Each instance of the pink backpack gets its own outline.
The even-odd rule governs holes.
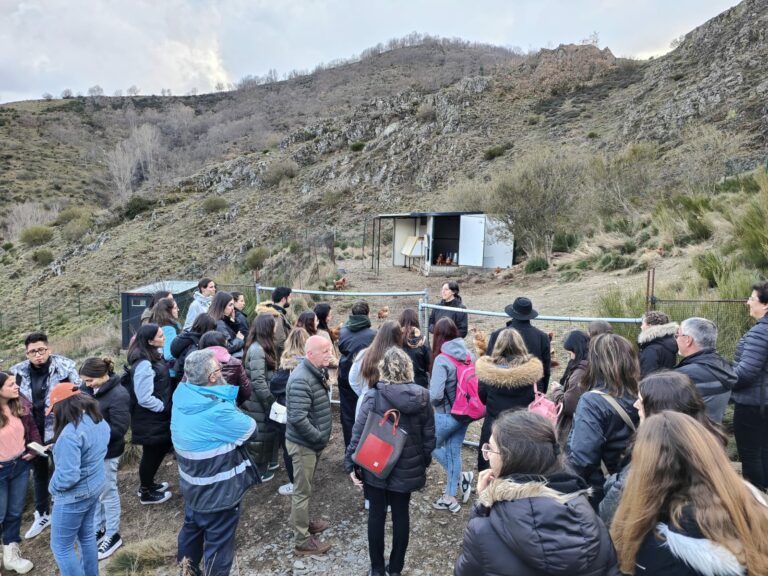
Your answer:
[[[455,366],[457,383],[456,388],[456,396],[451,409],[451,415],[460,422],[467,423],[484,418],[486,411],[486,407],[479,398],[478,383],[474,364],[469,357],[463,362],[456,359],[447,354],[441,353],[444,356]]]

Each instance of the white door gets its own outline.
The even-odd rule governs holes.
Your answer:
[[[483,267],[483,262],[485,231],[485,215],[461,215],[460,221],[459,255],[458,264],[462,266],[470,266]]]

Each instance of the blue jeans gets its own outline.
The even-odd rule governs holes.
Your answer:
[[[57,502],[53,508],[51,518],[51,548],[62,576],[99,576],[98,564],[95,519],[96,512],[99,506],[99,494],[94,496],[70,503]],[[75,551],[75,541],[79,542],[80,556],[79,560]]]
[[[178,539],[177,561],[181,563],[185,558],[189,563],[189,574],[211,576],[228,576],[235,556],[235,543],[236,531],[240,516],[240,504],[229,510],[207,513],[197,512],[185,505],[185,517]],[[201,570],[200,564],[204,557],[204,565]]]
[[[448,478],[445,492],[446,496],[456,496],[461,470],[461,449],[468,425],[460,423],[450,414],[435,413],[436,447],[432,454],[435,459],[445,468]]]
[[[121,511],[120,498],[117,482],[117,474],[120,457],[105,459],[104,463],[106,482],[104,489],[100,497],[100,504],[97,511],[96,522],[97,529],[105,529],[105,536],[108,538],[119,532]]]
[[[0,512],[0,524],[3,528],[2,533],[2,544],[7,545],[20,542],[20,533],[21,519],[24,507],[29,476],[30,465],[19,456],[11,461],[0,462]]]

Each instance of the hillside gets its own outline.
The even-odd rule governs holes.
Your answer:
[[[12,240],[1,249],[0,274],[9,279],[1,311],[7,344],[39,320],[54,331],[70,331],[75,297],[91,301],[88,318],[77,322],[97,322],[114,309],[115,286],[136,285],[159,278],[188,277],[239,269],[249,248],[265,245],[273,254],[263,273],[266,278],[323,283],[335,264],[321,265],[317,249],[331,233],[346,244],[362,239],[364,220],[377,212],[441,208],[458,182],[478,186],[506,170],[535,146],[561,147],[596,158],[635,153],[632,146],[654,146],[652,170],[639,203],[649,209],[683,173],[679,154],[691,127],[711,129],[744,145],[714,168],[717,178],[755,167],[764,158],[768,133],[764,78],[758,73],[768,65],[768,0],[747,0],[691,32],[671,53],[651,61],[624,60],[593,46],[564,46],[525,56],[495,47],[434,41],[398,48],[290,80],[209,95],[182,97],[79,98],[0,105],[0,215],[18,222],[18,205],[32,202],[89,207],[84,211],[53,226],[53,238],[38,249]],[[122,177],[123,197],[107,166],[108,158],[131,160]],[[650,234],[644,241],[654,246],[663,241]],[[31,301],[40,306],[36,315],[25,309]]]

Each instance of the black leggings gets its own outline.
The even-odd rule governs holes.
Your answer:
[[[762,491],[768,490],[768,406],[763,412],[759,406],[747,405],[736,403],[734,411],[733,424],[735,438],[740,459],[742,463],[742,473],[745,479]]]
[[[387,505],[391,506],[392,522],[393,526],[392,547],[389,559],[389,572],[399,573],[403,570],[405,556],[409,541],[409,504],[411,494],[394,492],[384,489],[367,486],[367,495],[370,505],[368,523],[368,532],[369,554],[372,568],[374,573],[384,573],[385,569],[384,551],[385,541],[385,527],[387,511]]]
[[[155,476],[165,456],[170,450],[172,446],[170,442],[166,443],[147,445],[143,446],[141,459],[139,467],[139,472],[140,484],[142,489],[149,488],[155,483]]]

